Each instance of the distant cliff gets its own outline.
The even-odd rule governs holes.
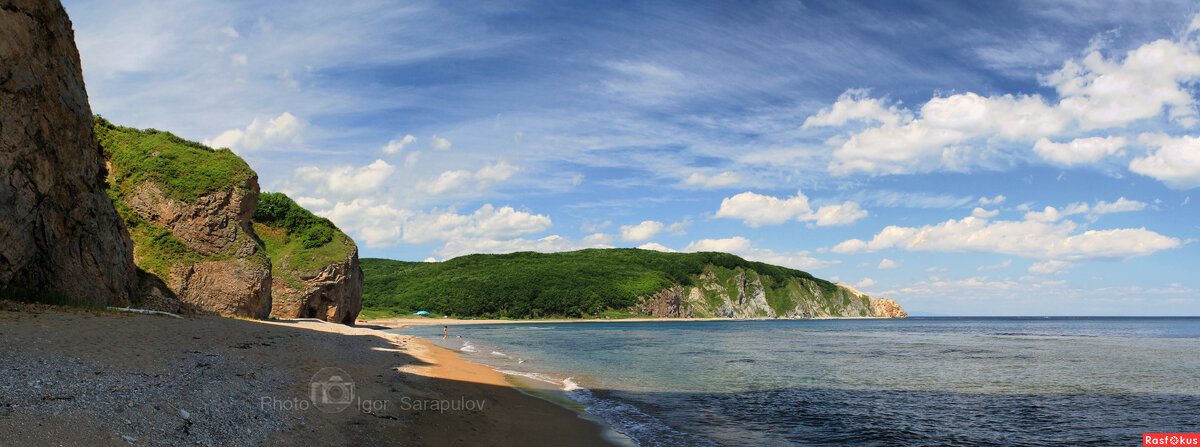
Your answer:
[[[592,249],[548,254],[527,252],[498,255],[470,255],[435,263],[407,262],[365,258],[364,308],[376,315],[397,314],[421,310],[466,317],[616,317],[640,315],[667,317],[783,318],[905,316],[897,303],[893,308],[874,304],[878,301],[846,286],[822,280],[802,271],[751,261],[726,253],[666,253],[635,249]]]
[[[95,304],[127,304],[135,294],[136,272],[132,259],[132,242],[105,191],[104,162],[93,133],[92,118],[70,21],[58,1],[24,1],[0,0],[0,217],[0,288],[56,293]]]
[[[273,294],[271,315],[280,318],[314,318],[352,325],[360,312],[363,286],[363,274],[359,264],[358,251],[354,241],[328,220],[314,215],[281,193],[259,194],[258,208],[254,216],[255,230],[265,243],[272,262]]]
[[[257,176],[242,159],[228,150],[215,150],[154,129],[141,130],[116,126],[97,116],[95,130],[109,166],[109,195],[126,224],[134,242],[134,259],[143,272],[140,283],[142,306],[166,310],[261,318],[267,317],[271,307],[271,264],[263,244],[254,233],[251,219],[257,207],[258,186]]]

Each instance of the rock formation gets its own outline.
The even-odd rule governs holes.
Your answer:
[[[361,309],[363,276],[355,246],[351,255],[345,261],[327,265],[312,276],[299,276],[300,288],[295,287],[283,279],[285,275],[274,276],[272,316],[279,318],[315,318],[332,322],[353,325]]]
[[[908,314],[892,299],[874,299],[848,285],[830,283],[810,278],[794,277],[783,280],[740,268],[731,270],[708,266],[702,274],[695,277],[691,287],[676,285],[649,296],[639,297],[639,302],[630,308],[631,312],[658,317],[720,317],[741,319],[768,318],[862,317],[906,318]]]
[[[263,244],[254,233],[252,218],[256,209],[259,190],[256,174],[238,157],[227,150],[217,151],[164,132],[119,127],[97,118],[96,133],[111,168],[109,179],[111,194],[132,235],[135,261],[147,273],[142,275],[140,305],[160,310],[261,318],[267,318],[271,308],[271,265]]]
[[[364,276],[359,261],[357,248],[353,240],[328,220],[314,215],[281,193],[260,194],[259,207],[254,216],[256,232],[262,237],[272,261],[273,291],[272,316],[279,318],[316,318],[332,322],[353,325],[361,309]]]
[[[130,238],[105,191],[103,158],[93,133],[92,118],[70,21],[59,1],[0,0],[0,217],[0,288],[30,289],[58,293],[95,303],[127,304],[135,292],[136,272],[132,259]]]
[[[885,298],[871,299],[871,307],[873,315],[877,317],[890,318],[907,318],[908,316],[906,312],[896,301]]]

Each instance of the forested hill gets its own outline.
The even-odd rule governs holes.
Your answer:
[[[833,316],[873,316],[870,298],[852,289],[813,277],[808,272],[747,260],[727,253],[668,253],[637,249],[591,249],[551,254],[528,252],[494,255],[482,254],[468,255],[441,262],[411,262],[366,258],[362,259],[364,278],[363,309],[373,315],[399,315],[421,310],[461,317],[490,317],[513,318],[621,316],[640,314],[656,316],[753,318]]]

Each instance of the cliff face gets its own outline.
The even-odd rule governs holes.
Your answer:
[[[271,307],[271,265],[264,246],[254,233],[251,219],[256,208],[259,189],[257,177],[241,159],[227,150],[215,151],[164,132],[118,127],[98,118],[96,133],[110,165],[109,193],[133,236],[135,262],[145,273],[141,279],[142,306],[163,310],[261,318],[268,317]]]
[[[273,292],[272,316],[279,318],[315,318],[352,326],[362,307],[363,275],[354,241],[326,219],[315,216],[281,193],[268,193],[260,196],[258,209],[254,216],[256,232],[262,237],[272,261]]]
[[[719,317],[743,319],[760,318],[868,317],[906,318],[907,314],[895,301],[888,299],[874,299],[846,285],[825,283],[806,278],[789,278],[782,280],[740,268],[731,269],[709,266],[693,280],[693,285],[686,287],[677,285],[647,297],[639,297],[639,303],[631,308],[633,312],[660,317]]]
[[[130,238],[105,191],[103,159],[92,128],[92,118],[70,21],[58,1],[0,0],[0,217],[0,287],[24,288],[57,292],[96,303],[127,304],[135,292],[136,272],[132,260]]]

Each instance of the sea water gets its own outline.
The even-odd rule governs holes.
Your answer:
[[[399,332],[425,337],[442,346],[461,351],[466,359],[524,378],[554,384],[591,413],[642,445],[1137,445],[1147,432],[1200,432],[1200,318],[937,318],[902,319],[725,321],[597,323],[547,323],[451,326],[449,339],[442,340],[440,327],[417,327]]]

